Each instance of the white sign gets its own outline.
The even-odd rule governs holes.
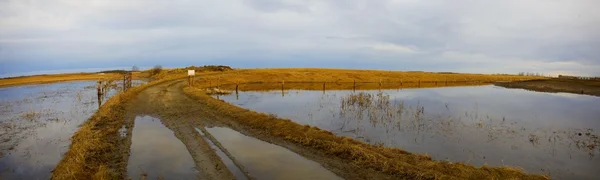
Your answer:
[[[195,70],[188,70],[188,76],[195,76]]]

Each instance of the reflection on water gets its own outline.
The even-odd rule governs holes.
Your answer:
[[[506,89],[493,86],[457,87],[449,88],[358,91],[287,91],[283,98],[280,92],[243,92],[238,95],[221,96],[221,99],[243,107],[262,112],[273,113],[280,117],[288,118],[298,123],[310,125],[329,130],[337,134],[352,137],[368,143],[402,148],[408,151],[430,155],[433,159],[464,162],[479,166],[485,164],[496,166],[508,165],[522,167],[528,172],[548,174],[552,177],[562,179],[567,178],[586,179],[598,177],[600,173],[596,168],[600,166],[599,156],[600,152],[598,134],[595,130],[600,129],[600,98],[580,95],[540,93],[514,89]]]
[[[130,155],[127,168],[128,176],[133,179],[139,179],[143,177],[151,179],[158,179],[162,178],[175,179],[195,179],[197,172],[191,155],[187,150],[185,145],[175,136],[173,132],[164,126],[159,119],[147,116],[136,117],[135,121],[135,125],[133,129],[132,143],[130,151]]]
[[[239,168],[229,156],[222,151],[219,147],[214,144],[211,139],[206,136],[200,129],[196,128],[196,130],[204,139],[216,153],[222,161],[234,176],[237,180],[246,180],[248,179],[244,172]]]
[[[36,85],[30,85],[4,88],[0,88],[0,152],[4,155],[0,159],[0,179],[48,179],[51,175],[51,171],[62,158],[63,153],[67,151],[70,144],[70,138],[80,125],[92,115],[98,108],[96,89],[85,88],[96,84],[92,81],[81,81],[79,82],[72,82]],[[107,91],[104,98],[110,98],[116,91]]]
[[[207,128],[207,131],[239,162],[248,169],[251,176],[257,179],[266,180],[273,179],[341,179],[317,163],[309,160],[284,148],[247,136],[233,130],[226,128],[216,127],[214,128]]]
[[[70,138],[83,122],[96,112],[99,105],[96,86],[98,82],[92,81],[70,82],[0,88],[0,179],[49,179],[54,168],[68,149],[71,142]],[[114,88],[106,88],[100,100],[107,100],[119,90]]]

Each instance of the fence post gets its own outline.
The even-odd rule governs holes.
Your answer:
[[[236,95],[238,94],[239,80],[236,82],[236,89],[235,87]]]

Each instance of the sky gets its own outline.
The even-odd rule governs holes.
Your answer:
[[[161,65],[167,67],[214,64],[243,68],[310,67],[394,70],[481,73],[507,73],[530,72],[552,75],[564,74],[588,76],[600,76],[600,10],[600,1],[595,0],[345,0],[173,0],[0,0],[0,75],[80,69],[141,66],[146,67]]]

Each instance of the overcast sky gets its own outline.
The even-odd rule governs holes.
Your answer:
[[[185,0],[0,0],[0,74],[6,74],[46,70],[140,66],[146,67],[158,64],[170,67],[211,64],[222,64],[240,68],[255,67],[323,67],[402,70],[445,71],[483,73],[502,73],[535,72],[550,74],[600,75],[600,0],[367,0],[284,0],[217,0],[207,1]]]

